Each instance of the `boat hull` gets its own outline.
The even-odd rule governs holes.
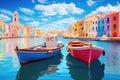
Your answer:
[[[104,49],[100,47],[98,47],[94,45],[84,42],[74,41],[70,42],[68,42],[67,47],[68,52],[74,57],[85,62],[85,63],[89,64],[93,61],[97,59],[102,55],[100,54],[105,54],[104,51]]]
[[[28,63],[40,60],[46,59],[56,55],[60,53],[61,50],[59,49],[60,50],[56,50],[51,53],[45,52],[30,52],[18,51],[17,54],[19,61],[21,65],[24,65]]]
[[[83,61],[88,64],[91,62],[99,58],[100,56],[103,52],[104,51],[100,50],[91,49],[92,54],[90,54],[90,49],[80,50],[72,50],[71,48],[70,53],[71,55],[76,58]],[[90,58],[91,55],[91,60]],[[90,62],[89,61],[90,59]]]

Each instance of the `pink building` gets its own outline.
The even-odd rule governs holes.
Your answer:
[[[112,18],[111,20],[111,14],[109,14],[105,16],[105,28],[106,36],[109,36],[107,37],[111,36],[111,22]]]
[[[11,26],[9,25],[5,25],[5,36],[8,37],[12,37],[13,33],[13,30]]]

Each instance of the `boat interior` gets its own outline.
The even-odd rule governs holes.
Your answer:
[[[68,45],[74,47],[81,47],[86,46],[90,46],[90,44],[83,42],[69,42]]]

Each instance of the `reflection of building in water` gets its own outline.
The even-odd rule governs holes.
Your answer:
[[[102,63],[98,60],[93,61],[90,66],[89,68],[88,65],[81,61],[74,58],[69,54],[68,54],[66,58],[67,62],[67,64],[69,68],[67,68],[71,71],[68,73],[70,73],[72,78],[75,80],[102,80],[102,79],[104,76],[104,69],[105,65],[104,64],[100,64]]]
[[[5,49],[6,53],[7,54],[12,55],[14,54],[10,54],[14,51],[16,44],[17,46],[17,39],[7,39],[5,40],[6,42],[6,51]]]
[[[0,59],[3,59],[5,54],[5,44],[3,44],[4,42],[2,41],[4,40],[0,41]]]
[[[30,47],[31,46],[30,39],[31,38],[23,38],[23,47],[26,48]]]
[[[30,79],[34,80],[38,80],[36,79],[40,78],[38,79],[42,80],[40,79],[42,75],[43,76],[45,74],[57,73],[55,72],[58,70],[58,66],[61,62],[62,54],[61,53],[49,59],[44,60],[32,63],[22,66],[21,67],[18,73],[17,72],[16,80],[32,80]],[[51,78],[50,80],[52,80]]]
[[[115,43],[117,44],[112,44],[110,47],[110,49],[113,49],[109,51],[109,57],[108,60],[109,58],[108,62],[109,60],[109,65],[112,66],[118,65],[119,63],[119,53],[118,55],[119,51],[118,46],[120,44]]]

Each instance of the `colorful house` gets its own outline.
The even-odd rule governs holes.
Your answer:
[[[105,28],[104,30],[105,24],[105,20],[104,16],[105,15],[101,16],[100,17],[98,20],[98,24],[97,33],[97,37],[103,37],[101,36],[105,35],[105,30],[104,32]]]
[[[74,36],[79,36],[79,37],[83,36],[83,20],[81,20],[77,21],[74,25]]]
[[[120,23],[120,12],[114,12],[116,13],[112,13],[111,16],[111,37],[118,37],[119,35]]]
[[[4,36],[5,30],[5,23],[2,21],[0,21],[0,36]]]
[[[18,37],[19,36],[18,33],[19,33],[18,28],[13,28],[13,32],[12,37]]]
[[[30,30],[30,35],[33,36],[35,35],[34,29],[32,27]]]
[[[21,28],[18,30],[18,34],[20,37],[24,36],[24,32],[23,34],[24,30],[25,29]]]
[[[11,26],[6,24],[5,27],[5,37],[12,37],[13,35],[13,30]]]
[[[98,24],[98,20],[100,15],[94,15],[90,16],[91,18],[91,22],[89,30],[89,37],[94,38],[97,36],[97,32]]]
[[[23,29],[24,28],[24,25],[19,22],[19,15],[17,11],[14,12],[14,14],[13,14],[13,22],[12,22],[9,24],[12,27],[13,30],[12,37],[18,37],[18,36],[21,36],[21,33],[20,33],[22,28]],[[19,35],[20,34],[20,35]]]
[[[111,36],[111,22],[112,18],[111,17],[111,13],[110,13],[106,15],[105,18],[105,28],[106,36],[109,37]]]
[[[30,29],[26,26],[24,26],[23,36],[26,37],[30,36],[29,35],[29,30],[27,29]]]
[[[41,29],[34,29],[35,33],[35,36],[41,36],[42,34],[43,33],[39,30]]]
[[[89,37],[90,33],[89,30],[90,32],[90,27],[92,23],[92,17],[90,16],[85,18],[84,17],[83,24],[84,27],[83,31],[84,37]]]

